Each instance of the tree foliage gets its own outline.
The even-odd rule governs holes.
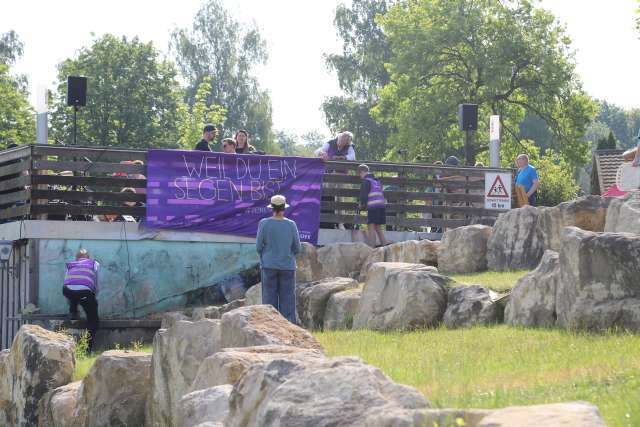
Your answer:
[[[204,126],[209,123],[222,123],[225,119],[225,111],[223,107],[208,102],[208,98],[211,90],[211,80],[208,76],[203,79],[196,92],[194,103],[190,107],[187,103],[182,103],[179,108],[180,122],[180,127],[179,131],[180,137],[178,145],[182,149],[192,149],[197,141],[201,140]]]
[[[208,0],[197,13],[190,29],[183,28],[174,30],[171,36],[171,48],[175,55],[177,64],[188,85],[186,92],[186,99],[189,104],[194,104],[197,89],[204,78],[210,77],[212,82],[208,102],[221,105],[227,111],[224,123],[221,123],[224,135],[231,136],[238,128],[250,131],[252,144],[261,149],[269,150],[273,144],[271,100],[267,92],[260,89],[257,79],[250,74],[255,66],[266,63],[267,57],[266,45],[257,28],[253,27],[245,28],[234,19],[218,0]]]
[[[6,33],[0,35],[0,62],[6,64],[11,64],[15,63],[16,59],[22,56],[24,46],[22,42],[15,31],[11,30]]]
[[[27,144],[35,142],[35,127],[34,112],[27,99],[26,80],[23,76],[16,76],[11,74],[10,66],[23,54],[23,45],[14,30],[0,35],[0,149],[6,148],[10,143]]]
[[[331,54],[325,56],[328,68],[336,72],[341,90],[345,92],[345,96],[336,96],[327,98],[322,105],[327,124],[333,133],[348,130],[353,131],[358,157],[365,159],[379,159],[386,153],[389,130],[389,125],[378,123],[370,116],[370,109],[377,103],[379,90],[389,82],[389,75],[384,65],[391,58],[391,50],[387,39],[376,19],[385,14],[391,1],[385,0],[353,0],[350,6],[342,5],[337,6],[334,22],[338,35],[342,40],[343,46],[341,54]]]
[[[608,137],[599,139],[597,143],[597,148],[598,150],[609,149],[616,149],[617,147],[617,142],[615,137],[612,131],[609,131]]]
[[[35,143],[35,127],[34,112],[28,102],[26,94],[21,90],[20,85],[16,78],[10,74],[10,70],[7,64],[0,63],[0,149],[6,148],[10,143],[23,144]]]
[[[500,114],[505,143],[522,146],[517,129],[528,111],[543,120],[553,133],[553,149],[566,160],[571,169],[585,162],[589,155],[589,147],[583,140],[585,129],[595,114],[595,106],[584,92],[576,75],[569,39],[550,13],[537,7],[535,1],[515,0],[500,2],[493,0],[415,0],[394,5],[380,21],[393,51],[389,62],[390,82],[380,91],[380,102],[372,111],[378,120],[397,129],[392,136],[394,146],[402,145],[408,148],[413,156],[417,154],[440,158],[452,147],[462,150],[463,136],[459,130],[456,113],[458,103],[469,102],[479,104],[479,135],[486,135],[490,114]],[[487,148],[483,136],[476,139],[471,148],[471,159]]]
[[[613,131],[615,138],[619,141],[622,148],[627,148],[636,145],[635,138],[640,127],[640,109],[632,109],[626,110],[619,106],[604,101],[600,101],[600,110],[596,120],[605,124]]]
[[[131,147],[135,148],[164,147],[176,147],[178,139],[179,109],[182,94],[176,79],[177,72],[171,62],[159,58],[159,54],[152,44],[140,42],[137,37],[130,40],[125,37],[119,38],[108,34],[95,40],[90,47],[82,48],[76,57],[65,61],[59,65],[58,86],[55,96],[51,122],[53,135],[56,140],[71,143],[73,109],[66,106],[67,76],[79,75],[88,77],[87,105],[78,111],[78,144]]]

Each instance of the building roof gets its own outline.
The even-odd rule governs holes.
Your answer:
[[[593,154],[593,163],[591,193],[594,194],[599,195],[606,192],[610,187],[616,184],[616,180],[617,170],[623,162],[622,154],[626,151],[622,149],[608,149],[604,150],[596,150]]]

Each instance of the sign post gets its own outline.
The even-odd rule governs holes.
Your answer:
[[[507,210],[511,208],[512,191],[511,180],[511,174],[505,173],[485,172],[485,209]]]
[[[500,149],[500,115],[491,115],[490,118],[490,145],[489,149],[490,155],[490,167],[495,168],[500,168],[499,148]]]

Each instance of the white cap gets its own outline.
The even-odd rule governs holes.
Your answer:
[[[286,208],[290,207],[289,206],[286,202],[286,200],[285,196],[281,195],[275,195],[271,197],[271,201],[270,205],[267,206],[271,208],[278,207],[284,206]]]

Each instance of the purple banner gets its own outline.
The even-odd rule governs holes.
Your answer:
[[[148,154],[147,185],[147,210],[146,225],[150,227],[221,233],[243,236],[255,237],[259,220],[271,215],[271,211],[267,206],[272,195],[283,194],[290,206],[284,214],[297,223],[301,240],[317,244],[322,184],[325,166],[321,159],[311,158],[229,154],[197,151],[159,150],[150,150]]]

